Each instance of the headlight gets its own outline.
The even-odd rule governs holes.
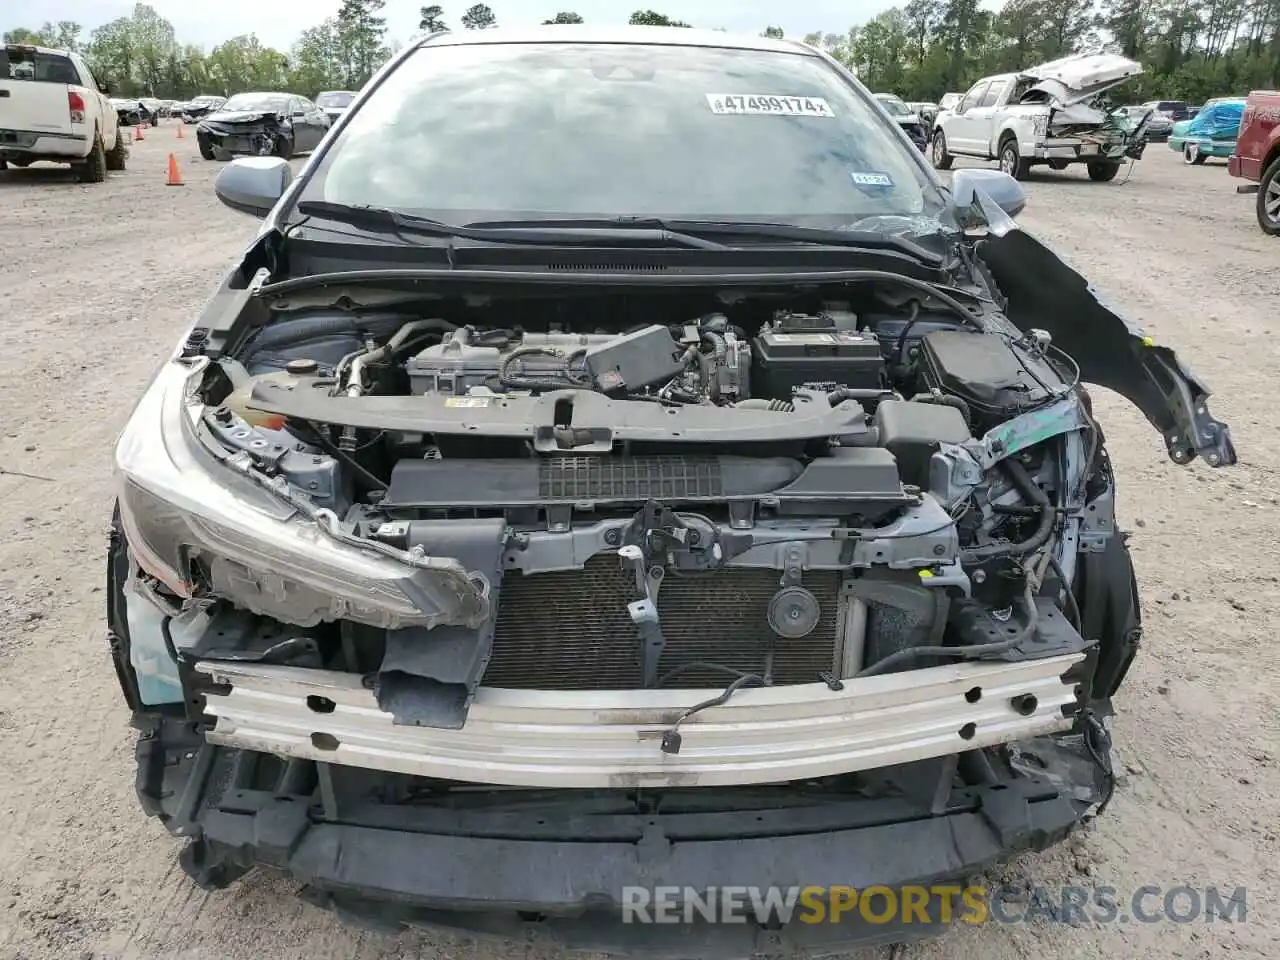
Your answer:
[[[187,391],[204,369],[166,363],[148,388],[117,443],[116,456],[122,525],[138,565],[180,596],[190,597],[195,589],[193,573],[198,567],[217,594],[248,610],[303,627],[327,620],[348,619],[384,628],[478,623],[485,616],[485,592],[455,560],[405,555],[404,561],[334,539],[303,513],[214,458],[194,433],[203,408]]]

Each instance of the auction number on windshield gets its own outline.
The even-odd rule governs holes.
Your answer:
[[[834,118],[835,114],[824,98],[770,95],[751,95],[707,94],[706,98],[711,111],[716,114],[769,115],[814,117],[819,118]]]

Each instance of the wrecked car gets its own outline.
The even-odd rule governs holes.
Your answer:
[[[359,93],[352,91],[321,91],[316,98],[316,104],[329,118],[331,122],[336,122],[349,108]]]
[[[111,98],[111,105],[115,108],[120,126],[133,126],[146,125],[154,127],[159,125],[159,115],[158,108],[151,107],[145,100],[133,99]]]
[[[197,140],[201,155],[207,160],[225,160],[236,154],[247,154],[255,156],[276,156],[288,159],[295,155],[312,151],[318,144],[331,125],[327,114],[310,101],[294,95],[282,93],[243,93],[231,97],[215,111],[208,114],[197,126]]]
[[[929,139],[926,122],[918,112],[895,95],[887,93],[878,93],[874,96],[884,107],[897,124],[901,127],[916,147],[923,152],[928,151]]]
[[[179,114],[185,124],[196,124],[204,117],[224,104],[227,98],[219,95],[200,95],[181,105]]]
[[[997,160],[1001,171],[1023,180],[1033,166],[1042,164],[1061,171],[1074,164],[1084,164],[1091,180],[1102,183],[1114,179],[1125,159],[1140,159],[1146,147],[1146,120],[1135,125],[1106,107],[1102,97],[1112,89],[1143,72],[1140,63],[1113,54],[1082,54],[1060,59],[1020,72],[982,78],[948,111],[939,116],[933,132],[931,158],[936,169],[949,170],[956,156]]]
[[[1189,165],[1203,165],[1209,157],[1228,159],[1235,153],[1237,140],[1245,110],[1246,98],[1219,98],[1208,102],[1191,118],[1173,123],[1168,143],[1170,149],[1182,154],[1184,162]]]
[[[299,176],[279,156],[235,159],[214,187],[226,206],[264,219],[258,234],[146,388],[115,448],[118,501],[110,539],[107,623],[114,668],[137,729],[138,798],[184,845],[182,867],[203,888],[225,887],[259,864],[295,877],[308,901],[365,920],[548,939],[601,951],[736,955],[884,938],[892,927],[787,923],[766,904],[748,924],[628,925],[619,912],[629,889],[937,883],[1060,840],[1105,807],[1116,785],[1109,752],[1112,704],[1142,637],[1134,570],[1116,515],[1117,479],[1086,384],[1115,390],[1143,412],[1175,465],[1235,463],[1229,429],[1207,409],[1208,388],[1168,348],[1125,322],[1080,275],[1012,221],[1026,203],[1021,186],[997,170],[959,170],[947,189],[847,68],[804,43],[689,29],[554,28],[433,34],[393,58]]]

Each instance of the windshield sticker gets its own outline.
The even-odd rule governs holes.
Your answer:
[[[893,187],[893,180],[887,173],[879,172],[870,172],[852,171],[851,176],[854,184],[858,186],[881,187]]]
[[[823,118],[834,118],[835,114],[825,98],[773,95],[706,94],[706,100],[712,112],[718,115],[769,115]]]

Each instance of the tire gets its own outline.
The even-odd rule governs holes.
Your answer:
[[[945,135],[939,128],[934,135],[930,154],[931,162],[935,169],[942,170],[951,170],[954,160],[953,156],[947,151]]]
[[[287,160],[293,159],[294,151],[294,143],[292,139],[282,137],[277,142],[275,146],[275,156]]]
[[[1271,236],[1280,236],[1280,155],[1268,165],[1259,183],[1256,205],[1256,214],[1259,225],[1263,232]]]
[[[1086,164],[1090,180],[1097,182],[1108,182],[1114,179],[1118,173],[1121,165],[1119,163],[1104,161],[1093,161]]]
[[[8,166],[8,162],[0,158],[0,171],[6,170]]]
[[[107,165],[105,148],[100,134],[95,134],[94,143],[86,160],[79,169],[78,176],[79,181],[83,183],[100,183],[106,180]]]
[[[154,128],[159,127],[159,116],[153,115],[150,121],[150,126]]]
[[[32,161],[23,159],[24,160],[11,160],[7,162],[11,168],[25,168],[29,167]],[[0,169],[4,169],[4,162],[0,160]]]
[[[1010,175],[1016,180],[1025,180],[1029,172],[1030,163],[1019,154],[1016,137],[1008,136],[1000,142],[997,156],[1000,170]]]
[[[198,146],[199,151],[202,158],[207,161],[211,161],[215,159],[214,149],[207,139],[203,137],[197,136]]]
[[[1199,150],[1197,145],[1188,142],[1184,144],[1183,153],[1184,164],[1192,165],[1202,165],[1208,157]]]
[[[105,155],[106,170],[116,172],[126,170],[128,151],[122,134],[118,129],[115,147]]]

